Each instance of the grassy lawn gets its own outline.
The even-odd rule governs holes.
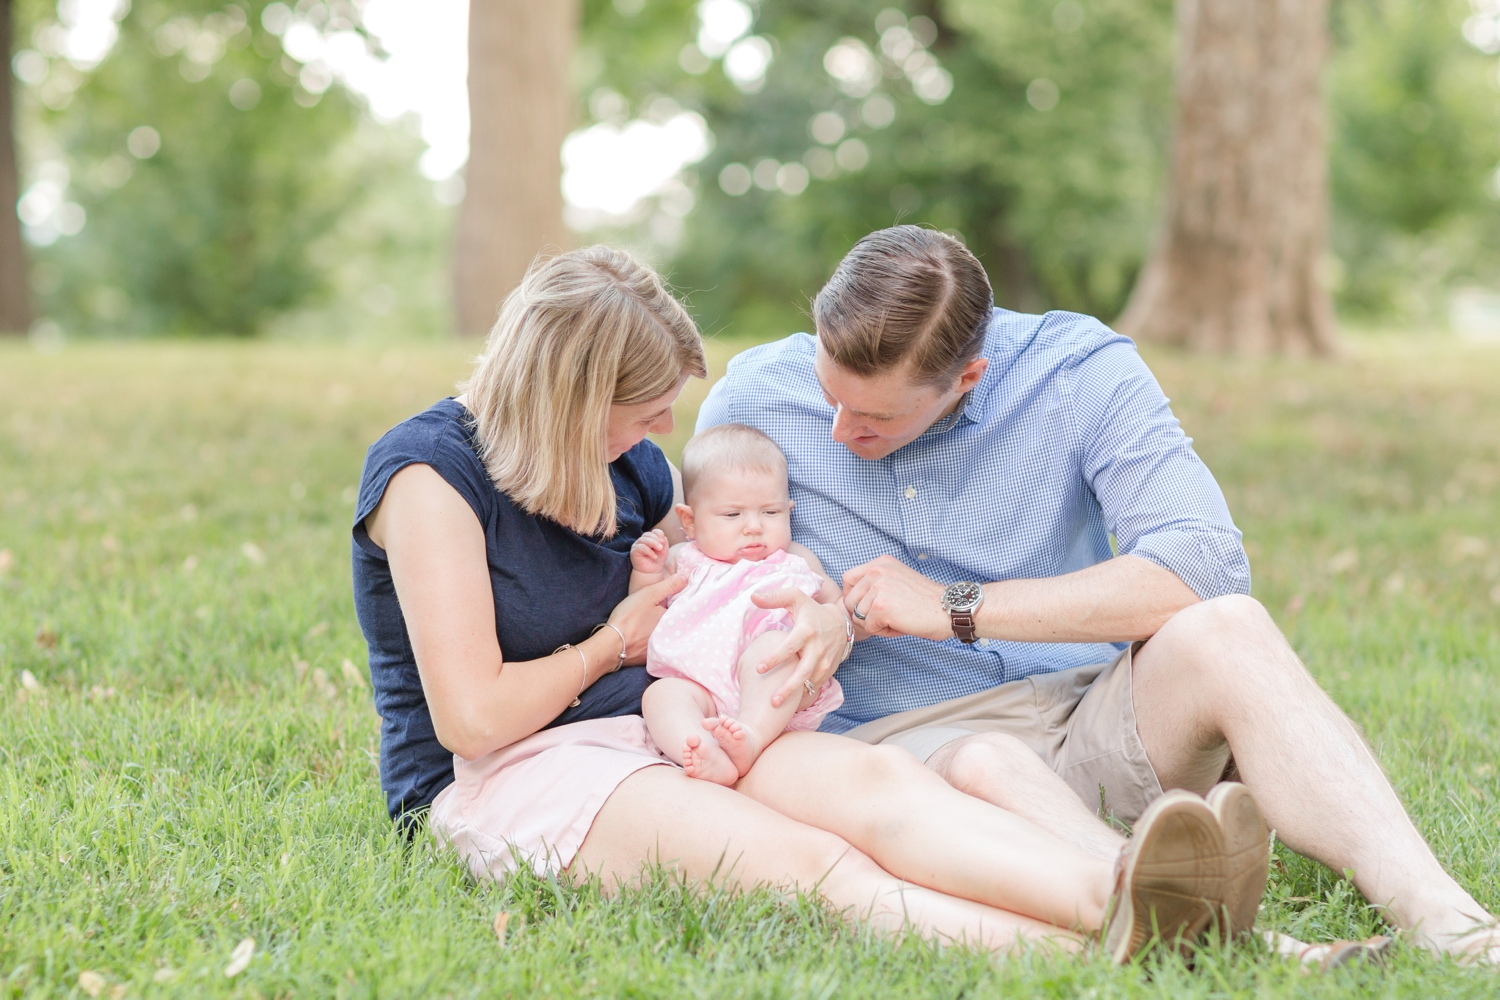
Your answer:
[[[45,356],[20,343],[0,346],[0,996],[71,995],[407,996],[539,994],[716,997],[1279,995],[1497,996],[1500,972],[1465,970],[1404,948],[1387,969],[1309,975],[1252,947],[1202,957],[1195,970],[1168,959],[1129,969],[1039,954],[999,963],[969,951],[872,938],[831,918],[815,901],[758,893],[692,892],[665,875],[623,898],[530,878],[475,886],[450,858],[393,836],[376,782],[374,717],[348,589],[348,522],[364,449],[389,426],[446,393],[465,372],[473,344],[365,350],[268,344],[78,344]],[[1207,360],[1157,353],[1148,356],[1247,535],[1256,588],[1323,684],[1363,727],[1437,854],[1486,907],[1500,909],[1500,421],[1500,351],[1437,340],[1358,341],[1343,363]],[[1365,936],[1378,921],[1342,876],[1280,850],[1265,905],[1267,925],[1312,938]],[[669,454],[681,447],[705,384],[687,392]],[[232,949],[249,936],[257,949],[242,974],[225,977]],[[498,912],[513,915],[503,949],[492,926]],[[714,345],[719,370],[736,345]]]

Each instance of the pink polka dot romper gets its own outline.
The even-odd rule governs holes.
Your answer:
[[[738,716],[741,698],[736,666],[748,643],[767,631],[791,629],[791,617],[785,609],[761,609],[752,603],[751,594],[794,587],[813,597],[820,591],[821,579],[800,556],[781,549],[758,561],[721,562],[706,555],[691,541],[676,551],[676,571],[690,576],[687,586],[671,599],[666,612],[648,641],[647,670],[654,677],[682,677],[700,684],[713,696],[718,713]],[[822,688],[813,704],[795,713],[786,730],[816,730],[826,714],[843,704],[840,684],[831,678]]]

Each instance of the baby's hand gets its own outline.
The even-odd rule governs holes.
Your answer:
[[[631,547],[630,556],[632,566],[635,571],[646,574],[664,573],[670,547],[664,531],[655,528],[640,537]]]

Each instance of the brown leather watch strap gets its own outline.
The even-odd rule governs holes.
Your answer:
[[[952,628],[956,637],[965,644],[973,644],[977,639],[975,618],[972,612],[961,612],[949,610]]]

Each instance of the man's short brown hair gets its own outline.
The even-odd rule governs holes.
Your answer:
[[[948,385],[981,351],[994,301],[988,277],[976,257],[960,242],[947,234],[909,224],[873,232],[860,240],[843,259],[814,302],[813,316],[820,344],[838,367],[863,378],[881,374],[906,365],[915,384]]]

